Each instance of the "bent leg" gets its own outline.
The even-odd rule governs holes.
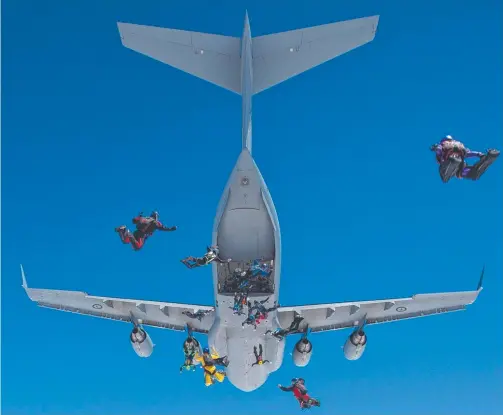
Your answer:
[[[220,371],[216,371],[214,375],[214,377],[217,381],[221,383],[225,378],[225,373]]]
[[[479,161],[469,168],[469,170],[463,173],[463,177],[469,179],[474,180],[478,180],[485,172],[489,167],[496,159],[499,155],[499,151],[495,150],[489,150],[487,154],[481,157]]]
[[[181,261],[187,268],[191,269],[195,267],[197,267],[196,260],[196,258],[190,256],[181,260]]]
[[[205,382],[205,386],[211,386],[213,383],[212,377],[209,373],[205,372],[204,377]]]
[[[146,239],[146,237],[144,233],[138,230],[136,230],[133,234],[133,238],[131,238],[131,243],[134,249],[136,250],[140,250],[143,246]]]
[[[122,226],[115,228],[115,230],[118,233],[121,240],[123,244],[129,244],[131,241],[132,233],[125,227],[127,226]]]

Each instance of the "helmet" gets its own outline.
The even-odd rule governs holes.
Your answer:
[[[257,363],[260,365],[264,364],[263,363],[263,361],[261,360]]]
[[[453,140],[453,137],[450,135],[446,135],[444,138],[444,140]]]
[[[158,220],[159,216],[159,213],[157,211],[153,211],[150,216],[155,220]]]
[[[211,352],[208,350],[210,349],[206,347],[204,348],[203,349],[203,353],[206,353],[204,354]]]

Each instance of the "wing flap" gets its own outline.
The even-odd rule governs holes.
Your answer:
[[[463,310],[477,299],[480,289],[473,291],[415,295],[409,298],[344,303],[340,303],[285,307],[278,308],[278,316],[281,327],[287,327],[293,321],[295,314],[300,314],[304,319],[301,324],[301,331],[307,327],[313,332],[337,330],[358,326],[364,318],[367,325],[396,321]]]
[[[301,29],[267,35],[252,38],[253,56],[253,90],[255,94],[330,60],[361,46],[373,40],[377,29],[379,16],[372,16]]]
[[[214,317],[214,307],[142,300],[123,299],[119,298],[91,296],[84,292],[59,290],[37,289],[24,287],[30,299],[42,307],[79,314],[127,322],[132,322],[132,315],[144,325],[180,331],[184,331],[186,324],[190,324],[193,331],[207,334],[213,323]],[[199,310],[208,312],[200,320],[194,319],[182,314],[185,311],[196,312]]]
[[[240,38],[211,34],[118,22],[118,27],[122,42],[125,47],[212,83],[236,93],[240,94],[241,90],[240,75]]]

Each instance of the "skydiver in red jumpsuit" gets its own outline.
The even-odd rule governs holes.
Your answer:
[[[319,400],[313,398],[308,395],[304,379],[300,378],[292,378],[292,383],[289,387],[285,387],[281,385],[277,386],[283,391],[292,391],[295,397],[298,401],[300,405],[301,409],[308,409],[313,406],[320,406]]]
[[[164,226],[159,220],[159,213],[155,211],[148,217],[143,216],[141,211],[132,221],[135,224],[137,229],[133,233],[124,225],[115,228],[115,231],[118,232],[121,240],[125,245],[130,243],[134,250],[137,251],[141,249],[146,241],[156,230],[165,231],[175,231],[178,226],[168,227]]]

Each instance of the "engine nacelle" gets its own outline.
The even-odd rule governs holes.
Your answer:
[[[306,338],[301,338],[296,344],[294,348],[293,355],[293,360],[294,364],[298,367],[305,367],[309,363],[312,353],[313,346],[311,342]]]
[[[344,354],[346,359],[351,360],[358,360],[364,352],[367,342],[367,336],[363,330],[355,330],[349,337],[346,342],[344,346]]]
[[[153,344],[151,339],[147,332],[143,328],[136,326],[132,331],[130,335],[130,341],[133,348],[136,354],[141,357],[148,357],[152,354],[153,350]]]

